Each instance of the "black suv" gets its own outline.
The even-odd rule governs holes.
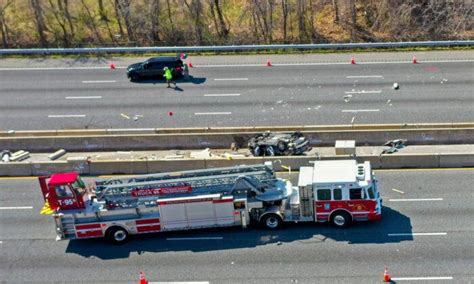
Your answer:
[[[163,69],[166,67],[172,69],[174,79],[183,77],[184,73],[184,66],[182,60],[178,57],[154,57],[142,62],[137,63],[127,66],[127,77],[132,81],[137,81],[142,78],[161,78],[164,73]]]

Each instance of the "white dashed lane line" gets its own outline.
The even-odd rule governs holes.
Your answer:
[[[83,114],[78,114],[76,115],[48,115],[48,118],[83,118],[87,116]]]
[[[343,112],[357,113],[360,112],[378,112],[381,110],[379,109],[362,109],[358,110],[340,110]]]
[[[389,199],[389,201],[394,202],[413,202],[430,201],[443,201],[443,198],[421,198],[417,199]]]
[[[378,94],[382,92],[382,90],[375,90],[367,91],[363,90],[361,91],[347,91],[344,93],[349,94]]]
[[[218,81],[246,81],[249,79],[247,78],[216,78],[213,80]]]
[[[430,233],[390,233],[386,235],[390,237],[408,236],[443,236],[447,235],[447,232],[432,232]]]
[[[16,210],[21,209],[19,210],[28,209],[33,209],[33,207],[31,206],[18,206],[14,207],[0,207],[0,210]]]
[[[453,280],[453,277],[449,276],[442,276],[440,277],[392,277],[391,280],[396,281],[420,281],[437,280]]]
[[[196,116],[209,115],[230,115],[233,113],[229,112],[204,112],[202,113],[195,113]]]
[[[94,81],[83,81],[81,82],[87,84],[102,83],[116,83],[116,80],[96,80]]]
[[[383,78],[383,76],[379,75],[363,75],[359,76],[346,76],[346,78],[350,79],[365,78]]]
[[[240,96],[240,94],[204,94],[205,97],[233,97]]]
[[[69,96],[67,97],[65,98],[67,99],[102,99],[102,96]]]

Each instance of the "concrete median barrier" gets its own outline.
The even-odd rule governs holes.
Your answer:
[[[380,168],[383,169],[412,168],[438,168],[440,165],[440,159],[438,154],[397,154],[393,155],[382,155],[380,158]]]
[[[471,153],[444,154],[440,154],[439,159],[440,157],[440,167],[444,168],[457,167],[474,167],[474,148]]]
[[[148,165],[146,160],[122,160],[118,161],[112,160],[105,160],[101,161],[91,161],[89,164],[89,174],[92,175],[118,174],[145,174],[149,173],[148,169]]]
[[[0,161],[0,176],[32,176],[32,168],[30,162],[15,162],[1,163]]]

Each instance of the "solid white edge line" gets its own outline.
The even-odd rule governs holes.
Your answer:
[[[182,282],[184,281],[163,282],[159,282],[149,281],[146,283],[151,284],[208,284],[211,282],[207,281],[188,281]]]
[[[0,210],[9,210],[24,209],[33,209],[33,206],[17,206],[15,207],[0,207]]]
[[[87,84],[100,83],[115,83],[118,81],[114,80],[97,80],[93,81],[92,80],[88,81],[83,81],[81,82]]]
[[[392,277],[391,280],[398,281],[409,281],[426,280],[453,280],[453,277],[451,276],[442,276],[440,277]]]
[[[48,118],[83,118],[87,116],[83,114],[82,114],[78,115],[48,115]]]
[[[103,70],[110,69],[110,67],[105,67],[93,66],[91,67],[42,67],[24,68],[20,68],[10,67],[0,68],[0,71],[32,71],[55,70],[93,70],[91,69]],[[329,65],[352,65],[348,62],[341,62],[325,63],[322,62],[318,63],[277,63],[272,66],[316,66],[320,65],[324,66]],[[202,68],[225,67],[267,67],[266,63],[259,64],[241,64],[205,65],[199,65],[193,67],[195,68]],[[428,63],[463,63],[474,62],[474,58],[473,60],[422,60],[424,61],[418,60],[419,64]],[[356,65],[375,64],[413,64],[411,60],[405,61],[397,61],[385,62],[381,61],[367,62],[360,62]],[[125,65],[122,67],[117,66],[116,69],[126,69]]]
[[[383,78],[383,76],[379,75],[361,75],[359,76],[346,76],[347,79],[358,78]]]
[[[340,110],[343,112],[378,112],[381,110],[379,109],[363,109],[359,110]]]
[[[205,113],[194,113],[194,115],[197,115],[195,116],[200,115],[230,115],[233,113],[229,112],[207,112]]]
[[[443,198],[421,198],[419,199],[389,199],[389,201],[397,202],[412,201],[443,201]]]
[[[240,96],[240,94],[204,94],[205,97],[231,97]]]
[[[447,235],[447,232],[435,232],[433,233],[390,233],[386,235],[392,237],[401,236],[440,236]]]
[[[213,80],[218,81],[246,81],[249,79],[247,78],[216,78]]]
[[[182,238],[168,238],[165,240],[172,241],[178,241],[195,240],[221,240],[224,238],[222,237],[189,237],[186,237]]]
[[[102,99],[102,96],[70,96],[68,97],[64,97],[67,99]]]

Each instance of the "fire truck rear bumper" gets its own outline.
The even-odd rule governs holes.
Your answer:
[[[371,213],[370,215],[369,213],[368,219],[371,221],[377,221],[381,220],[382,216],[382,214],[380,213]]]

